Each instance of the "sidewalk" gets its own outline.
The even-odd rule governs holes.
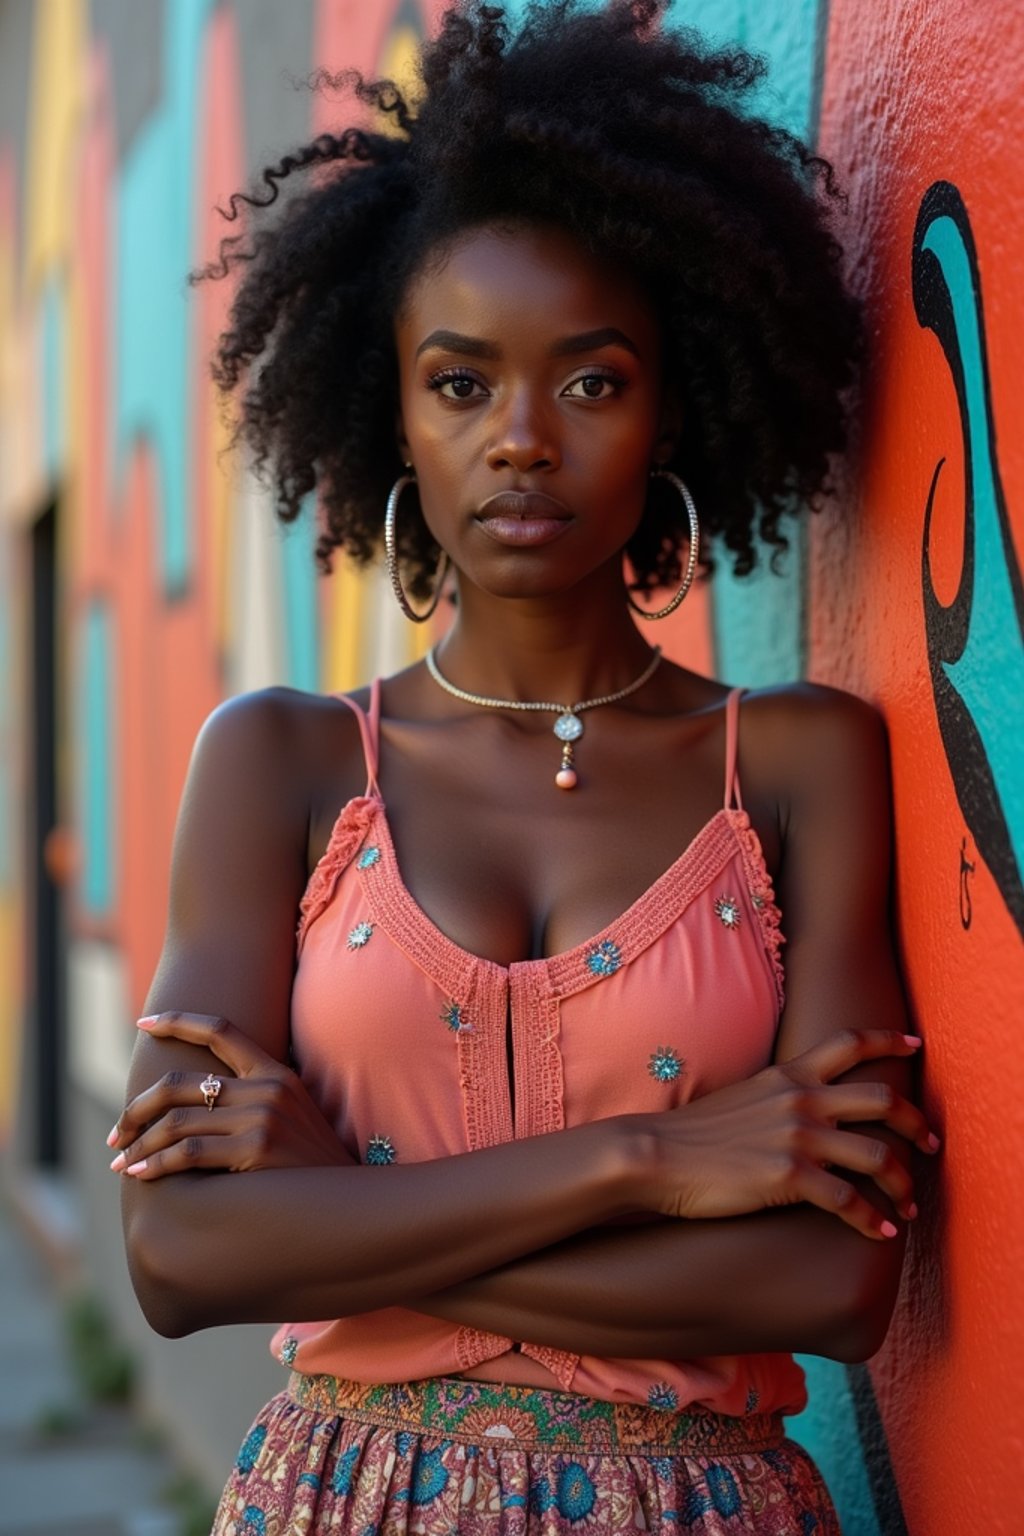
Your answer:
[[[62,1304],[45,1267],[16,1226],[9,1211],[0,1204],[0,1536],[180,1536],[183,1517],[162,1498],[178,1471],[128,1408],[100,1407],[82,1402],[69,1368],[62,1325]]]

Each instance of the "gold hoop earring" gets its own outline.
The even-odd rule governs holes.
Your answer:
[[[407,618],[414,623],[422,623],[431,617],[437,606],[450,563],[447,553],[443,552],[437,568],[433,597],[425,611],[418,613],[413,609],[402,586],[399,572],[396,539],[396,522],[398,501],[403,490],[410,484],[416,484],[416,474],[404,474],[395,482],[388,497],[384,526],[385,560],[387,573],[398,604]]]
[[[660,469],[651,471],[650,479],[663,478],[669,481],[683,498],[688,513],[690,528],[689,550],[687,562],[681,586],[668,603],[660,609],[652,611],[647,610],[635,602],[627,589],[627,602],[631,610],[643,619],[651,621],[663,619],[673,612],[682,602],[690,589],[695,571],[698,556],[700,535],[698,517],[693,499],[687,487],[681,479],[671,471]]]

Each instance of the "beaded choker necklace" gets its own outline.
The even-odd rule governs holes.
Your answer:
[[[436,645],[427,654],[425,660],[430,675],[441,688],[462,701],[486,708],[534,711],[554,711],[558,716],[553,727],[554,734],[563,743],[561,765],[555,776],[556,787],[567,790],[576,787],[578,780],[574,765],[574,744],[584,734],[584,724],[580,717],[583,711],[618,701],[642,687],[653,674],[661,659],[661,647],[654,646],[651,659],[641,674],[623,689],[600,697],[567,705],[559,703],[497,699],[474,694],[456,687],[443,676],[436,663]]]

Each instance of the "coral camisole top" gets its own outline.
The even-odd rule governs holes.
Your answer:
[[[668,868],[619,918],[570,951],[505,967],[461,949],[428,918],[403,882],[377,780],[380,690],[374,682],[368,715],[349,697],[337,695],[357,715],[366,757],[368,788],[342,808],[302,899],[291,1017],[293,1054],[302,1079],[354,1158],[379,1167],[383,1183],[390,1163],[437,1159],[622,1113],[665,1111],[769,1066],[784,998],[780,919],[759,839],[742,807],[736,765],[740,688],[727,696],[724,803]],[[411,1308],[390,1307],[340,1320],[285,1324],[273,1335],[273,1354],[296,1370],[376,1383],[452,1374],[491,1362],[489,1377],[523,1382],[523,1354],[549,1371],[552,1386],[610,1400],[674,1408],[696,1403],[726,1414],[797,1412],[805,1405],[804,1373],[790,1355],[779,1353],[679,1360],[587,1357],[431,1318]],[[510,1020],[514,1091],[510,1104],[507,1035]]]

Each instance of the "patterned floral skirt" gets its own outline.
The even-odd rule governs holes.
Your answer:
[[[708,1536],[840,1536],[838,1520],[823,1481],[808,1453],[784,1436],[781,1415],[723,1416],[704,1409],[676,1411],[602,1401],[572,1393],[448,1378],[372,1387],[328,1376],[292,1374],[288,1388],[270,1400],[246,1437],[217,1512],[211,1536],[452,1536],[565,1536],[571,1533],[666,1531]]]

